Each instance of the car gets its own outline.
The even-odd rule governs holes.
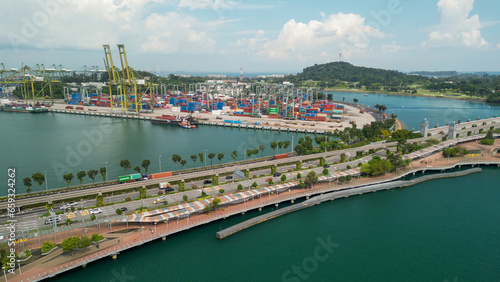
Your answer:
[[[58,209],[63,210],[71,208],[70,207],[70,206],[66,204],[62,206]]]
[[[329,168],[331,166],[327,164],[326,164],[322,167],[325,168]]]
[[[278,172],[276,173],[272,176],[277,177],[281,176],[281,173]]]
[[[214,182],[212,180],[208,179],[207,179],[203,181],[203,184],[211,184]]]
[[[307,161],[307,164],[311,164],[312,162],[311,161]]]
[[[54,223],[54,218],[51,217],[47,219],[46,218],[45,223],[46,225]],[[55,218],[56,223],[60,222],[61,220],[61,219],[59,216]]]
[[[94,209],[93,208],[90,212],[91,216],[93,214],[97,214],[102,213],[102,210],[98,208]]]
[[[165,190],[165,194],[166,193],[174,191],[174,188],[170,187],[168,187],[163,190]]]
[[[233,179],[233,176],[231,175],[227,175],[229,176],[224,177],[229,180],[229,179]]]
[[[123,211],[121,212],[124,212],[128,210],[127,207],[122,207],[119,209]]]
[[[70,202],[66,204],[71,207],[71,206],[75,206],[78,204],[75,202]]]
[[[142,176],[142,180],[149,180],[148,176],[146,175],[148,174],[143,174]]]

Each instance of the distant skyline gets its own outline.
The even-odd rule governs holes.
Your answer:
[[[22,63],[29,66],[44,64],[46,68],[56,64],[74,70],[95,65],[104,69],[102,44],[111,44],[115,66],[120,64],[116,44],[125,44],[129,65],[136,69],[162,73],[188,73],[192,72],[237,73],[242,66],[244,73],[297,73],[307,66],[341,60],[355,65],[403,71],[442,71],[454,70],[459,72],[500,71],[500,22],[498,14],[500,3],[494,0],[443,0],[423,1],[401,0],[310,1],[176,0],[20,0],[1,3],[5,14],[0,24],[0,61],[8,68],[18,68]]]

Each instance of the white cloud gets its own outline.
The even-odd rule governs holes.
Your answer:
[[[127,50],[163,52],[169,53],[174,52],[210,53],[215,43],[213,33],[227,21],[201,22],[194,18],[174,12],[167,12],[162,14],[150,13],[156,4],[164,4],[171,0],[104,0],[100,1],[64,0],[49,0],[45,1],[27,0],[20,0],[13,4],[8,4],[9,13],[5,14],[0,26],[0,30],[8,30],[7,36],[0,37],[0,45],[11,46],[16,49],[102,49],[101,44],[109,44],[113,46],[118,43],[122,43],[127,46]],[[175,2],[170,6],[175,9]]]
[[[430,33],[427,41],[423,43],[424,46],[437,47],[446,47],[450,46],[461,47],[479,48],[488,46],[488,44],[481,34],[480,30],[482,26],[478,15],[469,16],[469,15],[473,8],[474,0],[440,0],[437,5],[441,13],[441,23]]]
[[[181,16],[174,12],[169,12],[164,15],[154,14],[150,15],[145,21],[145,27],[154,34],[149,35],[145,43],[141,46],[143,51],[163,52],[172,53],[181,51],[185,53],[197,53],[203,50],[204,52],[213,50],[215,44],[215,40],[209,36],[203,31],[197,31],[195,26],[200,25],[195,18],[187,16]]]
[[[254,38],[246,39],[242,39],[236,42],[235,46],[246,46],[252,51],[262,56],[274,59],[288,59],[293,58],[305,61],[310,60],[332,58],[328,53],[333,53],[342,52],[343,56],[351,57],[365,54],[369,49],[370,44],[373,39],[384,37],[383,33],[375,28],[365,24],[365,19],[359,15],[338,13],[330,15],[322,21],[312,20],[307,23],[301,22],[296,22],[293,18],[284,24],[277,38],[273,39],[265,37],[264,31],[259,31]]]
[[[388,44],[382,45],[382,52],[387,53],[396,53],[404,49],[406,49],[405,48],[399,45],[398,45],[394,42],[390,43],[392,44]]]
[[[500,49],[500,42],[498,45],[497,43],[497,48]]]

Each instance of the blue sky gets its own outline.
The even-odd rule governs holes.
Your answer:
[[[405,71],[424,70],[500,71],[500,3],[496,0],[390,0],[314,1],[176,0],[20,0],[1,3],[6,12],[0,24],[0,48],[1,60],[7,68],[18,67],[23,63],[30,66],[43,63],[46,67],[56,64],[72,69],[95,65],[104,68],[102,43],[112,45],[115,63],[119,63],[116,44],[125,44],[129,63],[133,68],[165,73],[194,72],[238,72],[242,66],[245,73],[273,72],[278,73],[295,73],[310,65],[339,60],[339,53],[342,60],[357,65]]]

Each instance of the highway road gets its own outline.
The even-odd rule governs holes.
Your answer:
[[[357,151],[363,151],[367,152],[371,149],[379,149],[397,145],[395,142],[385,143],[379,142],[361,147],[315,154],[311,155],[290,157],[290,158],[275,160],[270,160],[242,165],[236,166],[228,166],[223,168],[211,169],[195,172],[176,175],[170,177],[159,179],[153,179],[141,182],[123,183],[106,186],[85,189],[58,193],[49,195],[44,195],[27,198],[16,199],[16,206],[19,207],[35,204],[80,197],[85,195],[110,192],[139,187],[145,185],[157,184],[161,182],[184,180],[189,179],[203,177],[209,177],[218,174],[232,173],[236,168],[243,170],[261,167],[284,164],[286,163],[302,161],[303,165],[307,165],[307,160],[317,160],[324,157],[328,163],[332,163],[336,160],[340,160],[340,155],[345,154],[351,157],[355,156]],[[0,210],[5,210],[8,202],[4,201],[0,203]],[[287,169],[295,167],[291,164]]]

